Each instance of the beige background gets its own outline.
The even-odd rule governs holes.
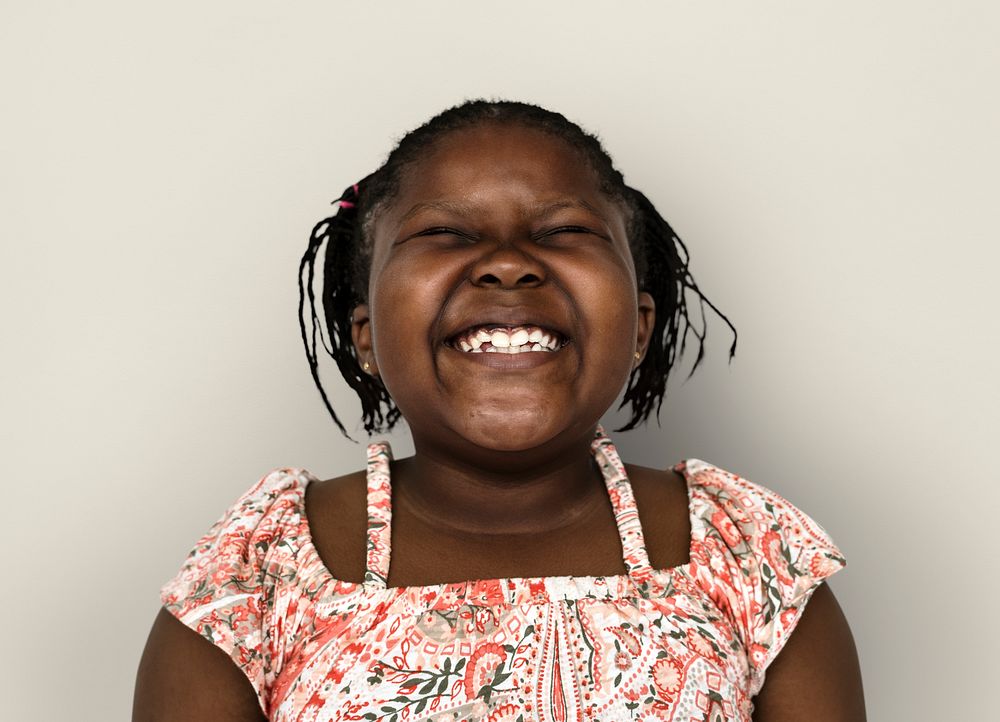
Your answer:
[[[311,385],[297,331],[295,270],[309,230],[342,188],[380,163],[395,136],[467,96],[498,95],[546,104],[599,132],[630,182],[650,195],[691,247],[696,278],[742,333],[737,359],[727,366],[725,327],[715,324],[707,364],[689,383],[673,385],[660,428],[618,437],[628,459],[663,466],[686,456],[703,458],[782,492],[823,523],[850,560],[833,585],[856,631],[872,720],[992,719],[998,666],[997,466],[992,447],[998,436],[998,115],[998,4],[986,2],[558,2],[420,3],[102,2],[5,3],[0,20],[0,204],[2,208],[2,438],[4,466],[3,719],[123,719],[128,716],[135,667],[157,604],[157,589],[177,568],[190,545],[237,495],[274,466],[298,464],[326,477],[360,467],[363,450],[339,437]],[[358,407],[332,375],[338,405],[351,417]]]

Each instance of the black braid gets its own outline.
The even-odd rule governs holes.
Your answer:
[[[429,146],[450,132],[483,124],[517,124],[546,132],[565,141],[580,152],[596,172],[605,193],[622,203],[628,219],[628,232],[639,288],[651,294],[656,304],[656,318],[650,345],[643,361],[630,375],[621,406],[631,405],[631,419],[620,430],[628,430],[646,421],[653,412],[658,417],[666,391],[667,378],[685,349],[689,333],[695,335],[699,349],[688,378],[702,362],[707,331],[706,304],[727,323],[735,338],[729,352],[730,361],[735,356],[736,328],[699,290],[688,268],[688,251],[671,227],[644,195],[628,186],[597,138],[560,114],[529,104],[507,101],[472,100],[445,111],[403,137],[380,168],[340,196],[338,213],[316,224],[299,268],[300,326],[311,373],[327,409],[342,432],[349,438],[321,383],[318,368],[317,336],[361,401],[365,431],[369,434],[393,428],[402,416],[381,381],[362,370],[355,355],[351,333],[351,312],[355,306],[367,300],[371,250],[370,224],[381,208],[397,194],[403,170],[418,160]],[[327,333],[324,338],[313,287],[315,263],[324,243],[322,311]],[[691,323],[687,301],[688,290],[698,297],[701,320],[697,327]]]
[[[692,375],[704,357],[705,340],[707,335],[706,304],[725,321],[734,334],[729,353],[730,361],[735,355],[737,336],[735,327],[705,296],[697,286],[688,266],[689,255],[685,245],[644,194],[631,188],[635,211],[629,232],[631,246],[641,254],[643,270],[641,276],[637,265],[640,287],[653,297],[656,309],[654,326],[645,358],[630,376],[620,408],[631,405],[632,415],[628,423],[617,431],[629,430],[648,419],[654,408],[657,418],[666,392],[667,376],[684,352],[689,334],[693,333],[698,340],[698,352],[688,376]],[[687,302],[688,290],[697,295],[700,307],[700,329],[691,324]]]
[[[363,371],[355,355],[352,337],[352,309],[368,295],[358,289],[360,230],[358,202],[366,181],[362,182],[347,188],[337,201],[339,211],[315,225],[299,269],[300,302],[299,307],[300,329],[311,373],[323,401],[334,421],[345,436],[350,437],[331,404],[319,376],[317,337],[329,356],[334,359],[343,377],[359,397],[362,404],[364,428],[370,434],[384,427],[391,428],[401,416],[385,388],[378,379]],[[314,289],[315,261],[325,242],[326,250],[323,265],[322,309],[325,320],[326,336],[319,318]]]

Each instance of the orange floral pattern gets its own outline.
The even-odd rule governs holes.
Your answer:
[[[244,494],[194,547],[177,576],[161,590],[166,609],[229,655],[255,687],[263,712],[272,720],[310,722],[339,720],[544,722],[548,720],[751,720],[753,697],[817,585],[846,564],[827,534],[811,519],[775,493],[700,460],[690,459],[675,465],[687,480],[692,535],[689,562],[667,570],[650,567],[632,490],[614,445],[599,428],[592,449],[605,479],[619,529],[627,573],[619,576],[480,580],[404,588],[387,588],[391,526],[390,449],[384,442],[368,446],[369,514],[366,575],[362,584],[333,579],[313,546],[304,507],[305,488],[315,478],[303,469],[275,469]]]

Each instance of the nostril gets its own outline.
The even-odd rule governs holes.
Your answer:
[[[540,284],[543,281],[539,275],[532,273],[527,273],[519,277],[513,285],[520,286],[531,286]],[[486,273],[478,276],[477,283],[483,285],[497,285],[501,286],[505,285],[505,281],[495,274],[490,273]]]
[[[531,255],[523,252],[510,244],[504,243],[498,248],[489,248],[488,243],[475,247],[483,252],[469,270],[469,279],[473,284],[485,287],[502,288],[534,287],[544,284],[546,277],[545,269],[538,260]]]

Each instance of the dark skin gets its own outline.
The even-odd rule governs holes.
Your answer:
[[[393,550],[389,586],[418,586],[471,579],[572,575],[581,576],[625,574],[620,542],[603,481],[588,449],[593,430],[646,350],[655,312],[651,298],[636,287],[623,207],[600,190],[595,175],[574,149],[553,136],[520,127],[487,126],[455,132],[442,139],[404,176],[399,194],[374,222],[369,303],[355,308],[353,332],[358,356],[384,382],[412,429],[416,454],[393,463]],[[768,671],[765,686],[755,700],[757,722],[865,720],[858,659],[849,627],[828,585],[820,586],[786,645]],[[263,720],[250,683],[224,653],[161,609],[144,652],[136,687],[133,720]],[[365,475],[358,472],[309,486],[305,504],[314,542],[334,577],[357,582],[364,576]],[[664,569],[687,563],[690,538],[686,484],[677,473],[627,465],[653,566]],[[557,330],[569,341],[559,352],[489,359],[460,353],[449,342],[459,330],[481,323],[533,323]]]

